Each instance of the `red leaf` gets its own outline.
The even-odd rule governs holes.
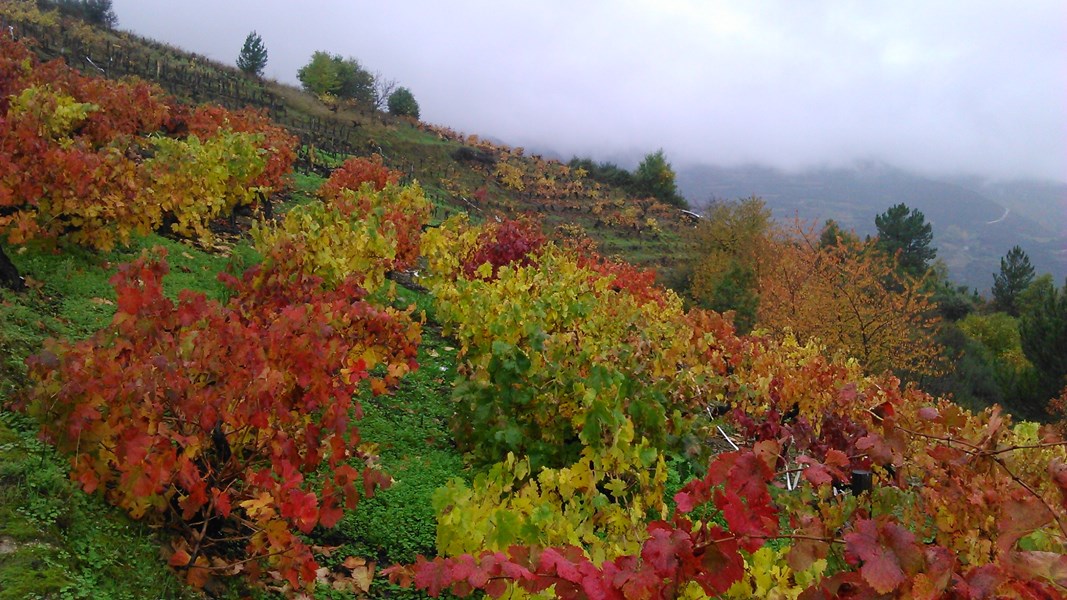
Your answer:
[[[415,576],[414,581],[416,587],[426,591],[430,596],[435,598],[439,596],[441,591],[448,588],[453,582],[445,560],[441,558],[436,558],[432,561],[427,561],[420,555],[414,567]]]
[[[936,407],[924,407],[918,410],[918,414],[919,418],[925,420],[929,421],[933,421],[939,418],[940,414]]]
[[[829,469],[823,464],[809,459],[802,462],[802,459],[806,459],[809,457],[798,457],[797,462],[801,464],[806,464],[806,468],[804,468],[803,473],[804,478],[814,486],[831,485],[835,478]]]
[[[723,540],[710,545],[704,549],[700,557],[703,570],[694,575],[694,579],[709,596],[715,596],[723,593],[744,576],[744,560],[739,550],[738,543],[719,527],[710,527],[709,535],[712,539]]]
[[[1019,498],[1009,499],[1002,506],[1001,517],[998,521],[1000,534],[997,540],[997,546],[1002,551],[1008,551],[1012,549],[1020,538],[1040,528],[1053,520],[1054,516],[1038,498],[1028,495]]]
[[[1005,579],[1004,573],[996,564],[986,564],[972,569],[960,580],[956,584],[953,589],[960,597],[980,599],[991,598],[996,590]]]
[[[680,491],[674,495],[674,501],[678,510],[682,513],[690,513],[695,507],[695,503],[692,495],[684,491]]]
[[[955,555],[948,550],[939,546],[932,546],[925,549],[926,566],[925,571],[925,575],[935,589],[939,591],[945,590],[949,584],[956,567],[956,560]]]
[[[386,474],[376,469],[365,467],[362,474],[364,496],[367,498],[373,497],[376,489],[387,489],[392,483],[392,479]]]
[[[317,498],[314,493],[292,490],[282,505],[282,515],[292,520],[303,533],[310,533],[318,521],[319,515],[317,504]]]
[[[844,469],[849,467],[851,463],[847,455],[842,451],[835,449],[831,449],[826,452],[824,459],[824,463],[828,466],[840,469]]]
[[[810,567],[816,560],[827,557],[829,549],[829,543],[808,539],[798,539],[793,542],[787,557],[787,564],[795,571],[803,571]],[[797,534],[811,538],[823,538],[826,534],[825,527],[818,516],[802,515],[797,530]]]
[[[674,575],[679,565],[680,555],[692,554],[692,541],[689,535],[681,531],[659,528],[650,528],[650,537],[643,543],[641,551],[641,558],[655,569],[657,575],[661,577],[670,577]]]
[[[319,522],[323,527],[330,528],[336,525],[341,519],[344,513],[343,509],[335,504],[326,505],[324,504],[319,510]]]
[[[1007,563],[1013,571],[1016,577],[1024,580],[1043,579],[1062,587],[1067,588],[1067,555],[1056,552],[1050,552],[1029,551],[1027,552],[1007,552]]]
[[[611,581],[611,587],[620,590],[626,599],[641,599],[656,598],[663,585],[663,579],[651,570],[646,568],[642,568],[637,561],[628,561],[624,559],[633,557],[624,557],[614,562],[620,567],[619,572],[614,575]]]
[[[716,490],[715,499],[715,504],[722,512],[731,532],[741,537],[741,546],[750,553],[759,549],[764,544],[764,538],[775,535],[778,531],[778,522],[775,509],[767,502],[759,502],[751,501],[746,505],[732,489]]]
[[[99,484],[99,479],[95,472],[85,467],[77,476],[77,480],[81,485],[84,492],[91,495],[97,488]]]
[[[487,595],[496,598],[501,597],[507,590],[507,581],[500,579],[493,579],[488,582],[484,588]]]
[[[561,554],[556,548],[547,548],[541,554],[539,559],[538,570],[543,571],[549,574],[554,574],[567,581],[575,583],[579,583],[581,579],[580,573],[572,562]]]
[[[898,588],[906,581],[905,568],[910,572],[919,570],[915,566],[921,567],[923,557],[911,533],[894,523],[880,523],[870,520],[862,520],[857,523],[853,532],[845,535],[846,549],[846,560],[853,564],[862,562],[860,572],[866,582],[879,593],[886,594]]]
[[[706,503],[711,497],[711,489],[712,487],[706,479],[695,479],[684,486],[674,497],[678,510],[684,514],[690,512],[697,506]]]
[[[215,505],[216,509],[223,518],[229,518],[232,509],[231,504],[231,499],[229,493],[225,491],[220,491],[216,489],[211,490],[215,500]]]

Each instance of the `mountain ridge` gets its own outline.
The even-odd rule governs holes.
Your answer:
[[[874,216],[900,202],[922,211],[933,227],[935,245],[953,280],[984,292],[990,288],[993,273],[999,270],[999,260],[1014,245],[1018,244],[1027,252],[1038,273],[1050,272],[1057,281],[1067,277],[1067,239],[1063,219],[1055,220],[1056,207],[1030,210],[1016,199],[1030,188],[1043,204],[1051,203],[1059,196],[1067,207],[1067,186],[1049,182],[989,184],[977,178],[946,180],[916,174],[886,165],[870,164],[849,168],[828,168],[788,172],[765,166],[721,167],[708,165],[683,167],[677,170],[678,190],[698,208],[713,200],[731,200],[753,196],[762,197],[778,221],[791,219],[795,215],[804,220],[822,222],[829,218],[861,235],[875,235]]]

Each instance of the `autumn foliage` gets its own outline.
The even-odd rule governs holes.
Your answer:
[[[759,322],[777,332],[791,332],[802,339],[816,339],[826,345],[830,351],[857,358],[871,373],[891,369],[914,374],[936,374],[939,369],[940,348],[933,337],[938,320],[931,297],[933,292],[925,290],[923,281],[899,274],[895,259],[876,251],[873,243],[841,243],[822,247],[815,232],[796,221],[792,226],[779,232],[772,251],[766,255],[760,268],[759,289]]]
[[[418,258],[423,226],[430,220],[431,208],[418,183],[402,186],[396,184],[394,174],[382,167],[379,160],[351,159],[331,175],[320,190],[322,202],[298,207],[287,213],[281,223],[256,225],[252,232],[260,252],[270,255],[280,248],[285,248],[280,260],[294,262],[293,268],[321,277],[331,284],[352,276],[360,277],[364,287],[373,292],[382,286],[388,273],[412,268]]]
[[[216,107],[190,109],[179,105],[156,86],[136,80],[113,81],[81,75],[58,60],[42,64],[21,44],[5,38],[0,44],[0,183],[0,235],[13,245],[37,238],[61,238],[93,248],[106,249],[129,242],[131,234],[151,231],[165,223],[175,224],[177,234],[207,238],[206,221],[230,213],[235,206],[255,204],[256,193],[267,194],[284,189],[294,156],[295,138],[257,113],[243,111],[235,113]]]
[[[297,533],[334,525],[348,507],[390,480],[373,467],[374,457],[361,449],[357,424],[361,408],[352,398],[361,381],[370,379],[376,390],[386,386],[368,373],[380,364],[388,368],[389,382],[413,367],[420,328],[405,313],[374,307],[360,300],[365,293],[350,282],[325,290],[317,278],[254,267],[240,279],[225,278],[234,296],[225,306],[191,292],[182,292],[176,302],[162,295],[162,280],[168,268],[161,258],[145,257],[122,267],[113,279],[119,306],[112,324],[87,340],[75,343],[53,342],[29,364],[36,384],[28,401],[29,411],[39,418],[49,439],[72,457],[72,475],[88,493],[98,490],[135,517],[170,526],[179,534],[169,563],[184,570],[190,583],[203,583],[212,573],[276,573],[295,588],[309,585],[315,578],[316,562]],[[250,562],[226,549],[240,539]]]
[[[720,294],[753,281],[759,294],[757,334],[740,335],[727,314],[686,306],[672,291],[656,287],[653,274],[600,255],[588,244],[550,242],[533,220],[501,220],[480,226],[456,217],[426,231],[430,207],[418,184],[405,186],[379,159],[351,159],[326,182],[317,201],[253,231],[264,262],[238,277],[224,275],[229,300],[221,303],[189,291],[164,295],[165,259],[150,254],[121,267],[113,279],[118,309],[111,324],[83,342],[52,342],[28,363],[33,384],[22,402],[51,441],[70,457],[72,478],[135,516],[173,533],[168,562],[196,586],[216,575],[243,574],[294,596],[313,587],[320,569],[305,538],[390,482],[360,438],[358,390],[387,394],[413,367],[421,330],[409,312],[371,304],[390,270],[418,268],[444,332],[459,348],[453,430],[473,469],[436,492],[438,556],[387,569],[390,579],[439,595],[543,593],[562,598],[1058,598],[1067,593],[1067,444],[1054,428],[1013,422],[996,407],[974,415],[891,374],[934,370],[929,295],[885,256],[858,242],[818,243],[809,230],[770,231],[761,205],[752,203],[738,237],[711,226],[701,234],[715,246],[695,278],[704,292]],[[292,139],[257,113],[176,107],[154,87],[139,83],[100,84],[54,63],[38,66],[21,46],[0,40],[0,233],[11,243],[61,235],[103,249],[167,221],[180,234],[206,236],[206,221],[284,185]],[[485,175],[545,202],[605,201],[576,168],[516,161],[509,149]],[[701,466],[671,482],[678,464]],[[638,224],[651,205],[627,212]]]
[[[475,457],[508,456],[485,468],[472,482],[451,481],[437,495],[439,557],[390,569],[392,579],[436,594],[444,590],[463,596],[477,589],[500,598],[518,587],[530,593],[550,589],[560,598],[728,597],[879,598],[1060,597],[1066,589],[1067,448],[1054,430],[1027,423],[1014,425],[996,409],[972,415],[947,401],[934,398],[847,357],[858,351],[845,344],[829,355],[819,337],[739,336],[719,315],[700,310],[683,311],[668,292],[656,302],[587,269],[603,259],[576,256],[551,244],[496,267],[487,259],[469,277],[463,263],[485,234],[466,224],[448,223],[426,237],[427,281],[437,298],[438,315],[463,347],[462,380],[455,394],[460,410],[458,438],[470,443]],[[878,263],[855,248],[817,249],[793,238],[780,242],[780,264],[763,263],[767,273],[798,263],[781,289],[800,295],[827,288],[786,287],[798,282],[914,296],[913,315],[923,317],[923,295],[910,281],[890,279],[891,264]],[[733,408],[726,420],[739,451],[711,457],[709,469],[675,496],[673,515],[665,498],[663,452],[683,450],[688,436],[725,436],[701,428],[697,398],[720,401]],[[888,324],[868,330],[861,320],[856,326],[878,344],[900,338]],[[822,321],[836,318],[832,292],[809,301],[827,306]],[[885,352],[908,358],[907,347],[894,342]],[[670,433],[664,437],[646,426],[647,415]],[[849,261],[869,275],[841,273]]]
[[[381,155],[374,155],[370,158],[356,157],[349,158],[338,168],[333,171],[328,179],[319,189],[319,195],[325,202],[330,202],[342,197],[344,190],[359,191],[365,183],[370,185],[376,191],[380,191],[390,184],[398,184],[401,174],[384,166]]]
[[[250,109],[231,111],[216,105],[202,105],[191,110],[181,123],[181,116],[173,116],[169,125],[201,139],[211,138],[221,132],[245,133],[253,135],[260,154],[264,160],[262,172],[250,182],[250,186],[265,195],[282,191],[286,186],[296,156],[297,138],[283,127],[272,122],[263,112]],[[181,114],[183,106],[171,111]]]
[[[531,219],[513,220],[509,218],[488,224],[481,228],[477,242],[471,254],[465,258],[463,269],[465,276],[469,278],[476,276],[476,271],[484,264],[489,264],[491,268],[488,278],[495,278],[500,267],[514,263],[527,266],[546,240],[539,223]]]
[[[74,73],[56,61],[40,67],[24,46],[6,39],[0,42],[0,85],[3,93],[0,108],[0,233],[8,243],[20,244],[32,238],[65,236],[78,243],[105,249],[128,241],[131,231],[146,232],[153,224],[142,205],[136,165],[127,157],[127,148],[134,138],[159,129],[167,113],[160,90],[143,83],[102,84]]]

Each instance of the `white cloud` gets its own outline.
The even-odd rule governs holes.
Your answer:
[[[1067,11],[1061,1],[969,2],[902,0],[895,2],[739,2],[686,0],[517,3],[479,0],[396,2],[288,1],[113,0],[122,27],[231,63],[248,31],[257,29],[271,52],[266,74],[288,82],[315,49],[353,56],[413,89],[426,120],[518,143],[602,156],[663,147],[674,162],[762,162],[789,168],[875,159],[927,171],[971,172],[991,176],[1038,176],[1067,181]]]

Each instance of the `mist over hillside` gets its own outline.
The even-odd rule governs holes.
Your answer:
[[[853,168],[821,169],[790,173],[763,166],[724,167],[708,166],[679,167],[676,180],[680,191],[698,210],[713,199],[734,200],[754,195],[763,198],[779,222],[795,217],[821,223],[830,218],[862,235],[874,235],[874,217],[898,202],[920,210],[933,225],[934,243],[953,280],[987,293],[1002,256],[1016,243],[1027,252],[1038,273],[1050,272],[1058,282],[1067,277],[1067,184],[1018,181],[994,184],[977,178],[933,179],[883,165],[865,165]]]

